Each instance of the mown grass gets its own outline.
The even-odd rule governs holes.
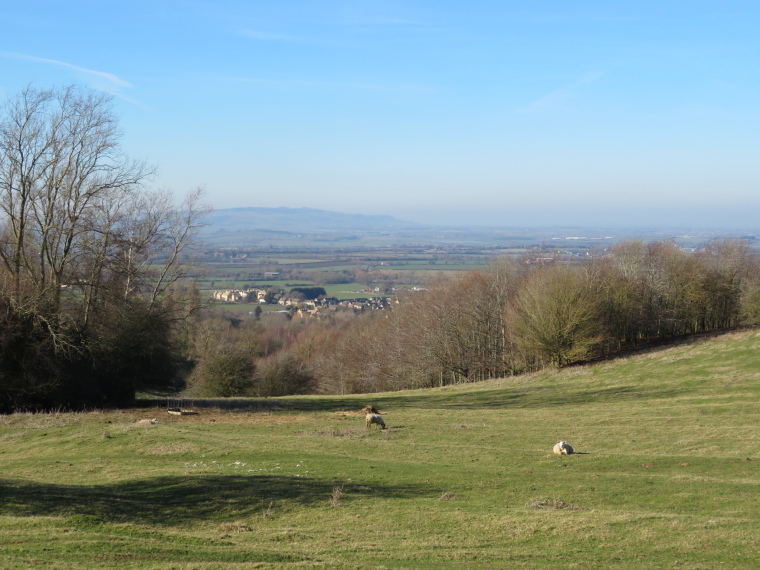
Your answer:
[[[610,362],[546,373],[436,389],[360,396],[283,398],[259,402],[221,402],[192,416],[169,416],[161,408],[69,414],[18,414],[0,417],[0,568],[243,568],[247,567],[400,568],[663,568],[757,567],[760,495],[760,408],[760,334],[749,331],[694,341]],[[385,413],[388,430],[366,429],[358,409],[371,402]],[[568,440],[580,454],[558,457],[550,453],[558,439]],[[139,422],[155,416],[159,423]]]

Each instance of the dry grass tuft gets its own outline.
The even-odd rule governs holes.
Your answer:
[[[334,486],[331,496],[331,507],[339,507],[342,494],[343,494],[343,486]]]
[[[443,501],[449,501],[454,499],[454,495],[452,493],[448,492],[445,492],[441,495],[440,500]]]
[[[62,428],[81,423],[85,415],[85,412],[69,412],[56,411],[52,412],[21,412],[5,415],[0,415],[0,427],[7,428],[36,429]],[[88,412],[91,414],[95,412]]]

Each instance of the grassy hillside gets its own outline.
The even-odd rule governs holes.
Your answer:
[[[760,333],[752,331],[696,341],[595,366],[439,389],[354,397],[282,398],[245,410],[200,409],[196,416],[170,416],[160,409],[64,414],[22,414],[0,417],[0,568],[107,568],[264,568],[268,567],[411,568],[457,568],[756,567],[760,552],[756,538],[760,532]],[[385,413],[388,430],[367,430],[358,409],[370,402]],[[580,454],[558,457],[550,452],[558,439],[568,440]],[[156,417],[156,425],[138,421]]]

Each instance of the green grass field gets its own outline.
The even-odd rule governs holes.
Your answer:
[[[357,396],[280,398],[263,401],[219,401],[188,416],[170,416],[163,408],[0,416],[0,568],[594,568],[757,568],[760,550],[760,332],[746,331],[687,343],[592,366],[436,389]],[[384,412],[387,430],[366,429],[359,409],[370,402]],[[569,456],[553,456],[552,445],[564,438],[580,453]],[[156,425],[137,423],[155,416]]]

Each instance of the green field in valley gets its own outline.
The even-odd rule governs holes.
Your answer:
[[[194,403],[195,415],[168,415],[163,405],[122,410],[0,416],[0,493],[0,568],[611,568],[756,568],[760,557],[760,405],[760,332],[746,331],[692,341],[590,366],[435,389],[356,396],[321,396]],[[387,429],[366,429],[360,409],[369,402],[383,411]],[[579,453],[568,456],[553,456],[552,445],[566,439]]]

